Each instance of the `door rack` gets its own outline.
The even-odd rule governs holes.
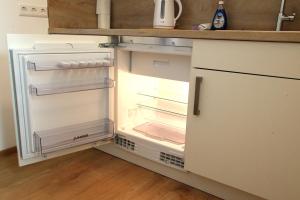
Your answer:
[[[84,145],[97,142],[102,140],[107,139],[113,138],[114,134],[114,124],[112,120],[108,119],[101,119],[103,120],[92,121],[84,123],[63,127],[47,130],[38,131],[34,132],[35,146],[35,150],[42,155],[73,147]]]
[[[42,71],[61,70],[78,69],[93,68],[112,67],[113,65],[113,60],[111,59],[101,59],[103,60],[99,60],[81,61],[63,61],[56,63],[58,64],[50,65],[40,65],[35,62],[29,61],[27,63],[27,69],[37,71]]]
[[[30,94],[33,96],[41,96],[59,94],[76,92],[92,90],[103,89],[110,88],[114,87],[114,81],[110,79],[106,79],[102,82],[80,83],[56,84],[57,85],[52,84],[42,85],[30,85],[29,88]]]

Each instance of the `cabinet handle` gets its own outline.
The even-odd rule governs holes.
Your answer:
[[[195,116],[199,116],[200,114],[199,104],[200,98],[200,91],[201,85],[203,78],[204,77],[196,77],[195,90],[194,106],[194,114]]]

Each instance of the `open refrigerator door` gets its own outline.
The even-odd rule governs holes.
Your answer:
[[[80,150],[93,147],[108,142],[102,142],[114,137],[114,88],[115,84],[114,77],[114,49],[110,48],[100,48],[98,43],[107,42],[108,38],[102,37],[30,35],[8,35],[8,46],[10,53],[11,74],[14,103],[16,134],[20,165],[26,165]]]

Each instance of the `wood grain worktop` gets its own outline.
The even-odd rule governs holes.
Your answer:
[[[91,35],[114,36],[125,36],[148,37],[176,38],[199,39],[226,40],[245,41],[250,41],[273,42],[281,42],[300,43],[300,31],[284,31],[280,32],[270,31],[253,31],[237,30],[215,31],[204,31],[182,30],[174,30],[152,29],[85,29],[53,28],[49,28],[49,34],[61,34],[84,35]]]

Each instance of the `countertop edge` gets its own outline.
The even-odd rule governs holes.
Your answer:
[[[273,31],[255,31],[237,30],[215,31],[205,31],[183,30],[174,30],[152,29],[86,29],[64,28],[49,28],[48,33],[51,34],[90,35],[109,36],[125,36],[148,37],[176,38],[197,39],[224,40],[243,41],[271,42],[299,43],[300,43],[300,31],[283,31],[279,32]]]

